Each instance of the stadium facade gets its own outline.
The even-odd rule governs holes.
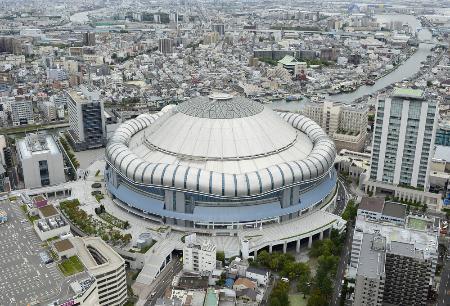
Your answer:
[[[336,173],[333,166],[336,153],[334,143],[319,126],[309,118],[293,113],[278,113],[259,103],[242,97],[225,94],[215,94],[208,97],[197,97],[176,106],[169,106],[155,114],[143,114],[122,124],[109,141],[106,150],[106,164],[105,179],[108,190],[116,202],[132,211],[159,222],[182,227],[204,229],[236,229],[286,221],[307,216],[311,212],[322,208],[334,200],[336,188]]]

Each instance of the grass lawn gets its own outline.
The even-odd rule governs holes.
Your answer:
[[[303,294],[290,294],[289,297],[290,305],[293,306],[305,306],[307,305],[308,297],[307,295],[306,299],[303,298]]]
[[[77,256],[73,256],[61,262],[58,266],[61,271],[65,276],[69,276],[83,271],[84,269],[83,265],[82,264]]]
[[[416,230],[426,230],[427,226],[427,221],[426,221],[419,219],[413,218],[409,218],[408,221],[408,227],[409,227]]]

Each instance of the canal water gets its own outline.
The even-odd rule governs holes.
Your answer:
[[[428,55],[432,54],[431,49],[434,45],[427,43],[421,43],[416,52],[396,69],[387,75],[377,80],[373,86],[368,86],[364,85],[359,87],[356,91],[350,93],[346,93],[330,96],[329,99],[333,101],[351,103],[355,100],[364,96],[373,94],[382,89],[390,85],[401,81],[414,75],[420,70],[421,62],[426,60]],[[430,40],[432,37],[431,32],[427,29],[421,29],[420,21],[414,16],[410,15],[376,15],[378,22],[383,23],[389,23],[392,21],[401,21],[411,27],[413,32],[419,29],[418,36],[419,40]],[[275,101],[271,106],[275,109],[290,111],[300,111],[308,100],[305,99],[298,102]]]

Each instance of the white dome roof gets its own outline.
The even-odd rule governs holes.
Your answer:
[[[181,159],[192,160],[239,160],[272,155],[296,146],[296,158],[302,159],[311,152],[313,145],[311,141],[304,133],[300,133],[271,110],[258,103],[245,99],[231,99],[232,103],[224,103],[220,99],[212,103],[206,98],[201,98],[184,103],[176,108],[173,114],[165,119],[155,128],[149,128],[146,134],[146,144],[154,150],[177,156]],[[225,116],[230,118],[222,119],[217,119]],[[242,108],[243,112],[235,111]],[[243,116],[244,112],[249,116]]]
[[[220,99],[199,98],[172,108],[165,108],[162,112],[155,114],[145,114],[124,123],[117,129],[106,148],[106,156],[108,163],[132,181],[145,184],[188,190],[195,192],[235,197],[266,193],[289,186],[322,178],[333,166],[336,153],[334,143],[317,124],[310,119],[298,114],[288,113],[276,113],[260,104],[243,98],[234,98],[224,97]]]

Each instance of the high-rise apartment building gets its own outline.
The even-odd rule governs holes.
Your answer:
[[[380,305],[426,305],[427,296],[430,284],[432,285],[438,257],[438,241],[433,229],[426,230],[411,227],[407,224],[415,224],[419,222],[432,224],[433,220],[428,220],[413,216],[407,217],[419,219],[413,222],[409,222],[404,226],[370,221],[363,216],[358,215],[353,239],[349,274],[356,279],[355,290],[355,305],[366,305],[371,306]]]
[[[225,25],[223,24],[213,24],[212,27],[212,31],[215,32],[219,33],[220,36],[224,36],[225,34]]]
[[[431,260],[425,258],[423,251],[415,249],[413,244],[406,242],[391,241],[389,250],[386,252],[385,267],[386,278],[384,287],[383,302],[388,305],[427,305],[426,301],[431,277],[435,277],[431,273],[431,268],[432,264]]]
[[[15,100],[11,101],[11,117],[13,125],[16,126],[29,124],[33,124],[34,122],[33,111],[32,101],[28,100],[23,97],[16,97]]]
[[[433,149],[436,131],[438,110],[437,103],[432,97],[421,90],[401,88],[395,88],[390,96],[378,96],[373,141],[373,149],[372,153],[370,179],[376,181],[395,185],[427,188],[429,167],[433,154]]]
[[[355,305],[364,305],[371,306],[382,305],[385,279],[385,270],[384,266],[385,262],[386,238],[378,234],[367,233],[362,235],[362,239],[359,241],[361,244],[361,254],[357,269],[355,288]]]
[[[159,41],[158,50],[162,53],[166,54],[167,53],[172,53],[173,51],[173,40],[169,38],[160,38]]]
[[[0,38],[0,53],[9,53],[18,55],[22,54],[22,45],[20,41],[12,36],[3,36],[1,37]]]
[[[450,120],[447,119],[439,124],[436,134],[436,138],[435,143],[437,145],[447,146],[450,146]]]
[[[77,151],[100,147],[104,145],[105,139],[105,126],[103,101],[100,98],[100,92],[81,85],[78,91],[72,90],[68,92],[68,111],[70,127],[69,134],[69,140]]]
[[[83,46],[95,46],[96,42],[95,33],[93,32],[86,32],[84,33],[83,34]]]
[[[342,149],[347,149],[353,151],[362,151],[365,144],[367,133],[368,107],[357,107],[336,103],[329,101],[325,101],[320,103],[308,103],[303,110],[303,114],[318,123],[335,142],[338,152]]]

